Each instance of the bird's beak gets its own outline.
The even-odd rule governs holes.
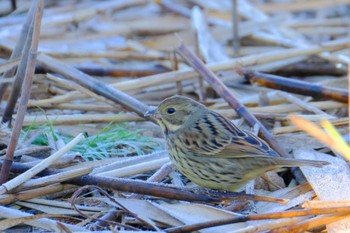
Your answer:
[[[144,115],[146,117],[154,118],[155,119],[159,119],[161,118],[161,114],[159,112],[157,108],[155,108],[155,109],[147,111]]]

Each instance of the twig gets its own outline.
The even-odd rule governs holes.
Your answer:
[[[238,200],[242,201],[249,200],[261,201],[274,203],[285,204],[289,201],[288,199],[284,199],[271,197],[265,196],[258,196],[251,194],[247,194],[243,192],[236,192],[224,191],[208,189],[198,188],[199,189],[195,189],[195,193],[204,194],[210,194],[210,196],[219,198],[225,202],[229,201]]]
[[[307,62],[303,61],[305,62],[299,62],[288,66],[278,70],[275,72],[273,72],[273,74],[281,76],[293,76],[298,73],[298,77],[311,76],[316,75],[343,76],[347,74],[347,65],[330,63],[311,63]]]
[[[70,170],[55,174],[39,178],[29,180],[21,185],[13,191],[15,192],[22,191],[26,190],[50,185],[56,183],[63,182],[72,178],[88,174],[92,169],[92,167],[82,167],[84,168],[73,169],[75,170]]]
[[[303,232],[308,231],[306,230],[326,225],[339,221],[349,216],[348,212],[343,214],[331,215],[327,215],[313,218],[302,221],[298,223],[293,224],[282,227],[276,229],[271,231],[271,233],[275,233],[296,232]],[[330,232],[334,232],[332,231],[327,231]]]
[[[37,197],[46,195],[59,192],[64,190],[68,187],[71,187],[71,185],[54,184],[55,185],[51,185],[43,187],[32,189],[24,192],[20,192],[13,194],[9,194],[1,195],[0,198],[0,204],[3,205],[8,205],[14,202],[18,201],[31,199]]]
[[[110,86],[100,81],[95,79],[88,75],[83,73],[75,68],[62,62],[47,55],[41,54],[38,60],[39,64],[45,68],[52,71],[59,73],[73,81],[78,83],[84,87],[116,103],[120,104],[126,108],[135,112],[144,118],[144,114],[149,108],[147,105],[141,102],[125,93]]]
[[[37,219],[30,221],[26,222],[26,224],[44,229],[55,232],[60,232],[63,230],[59,228],[62,226],[62,225],[72,231],[83,231],[87,230],[82,227],[70,224],[65,223],[61,223],[57,221],[51,219],[45,218],[41,218],[43,219]],[[5,218],[16,218],[33,216],[34,215],[11,208],[3,207],[5,206],[0,206],[0,217]]]
[[[292,95],[288,93],[280,91],[278,91],[277,94],[278,95],[283,98],[284,98],[290,102],[295,104],[308,111],[312,112],[316,114],[323,115],[328,118],[334,118],[336,117],[332,116],[325,112],[319,109]]]
[[[171,62],[173,71],[179,70],[179,61],[175,51],[174,51],[169,55],[171,58]],[[176,93],[180,95],[182,95],[183,91],[183,86],[181,81],[177,81],[179,82],[176,82]]]
[[[267,13],[274,13],[272,12],[278,11],[282,9],[288,9],[289,12],[296,12],[301,11],[316,10],[333,6],[335,5],[331,2],[327,0],[316,0],[318,1],[314,1],[288,2],[274,2],[266,3],[258,7],[262,10]],[[337,4],[345,3],[349,3],[345,0],[339,0],[341,1],[337,1]]]
[[[26,43],[25,43],[28,36],[26,35],[30,35],[29,31],[31,27],[32,23],[32,21],[34,18],[37,7],[36,1],[35,3],[34,1],[27,15],[26,20],[23,25],[20,33],[19,40],[18,40],[14,49],[10,57],[10,60],[19,58]],[[12,69],[7,71],[3,76],[4,78],[8,78],[14,76],[16,69],[14,68]],[[1,101],[4,93],[7,87],[7,84],[4,84],[0,83],[0,103]]]
[[[113,170],[109,170],[99,173],[95,174],[98,176],[105,177],[123,177],[135,175],[147,171],[154,170],[158,169],[167,162],[169,161],[169,157],[164,157],[166,158],[161,158],[159,159],[132,165],[121,168],[118,168]]]
[[[88,89],[76,83],[69,80],[63,79],[51,74],[47,74],[46,76],[48,79],[58,83],[65,86],[66,88],[75,89],[88,96],[89,97],[94,98],[102,102],[106,102],[110,105],[112,105],[112,107],[116,107],[116,106],[113,102],[107,102],[108,101],[108,100],[101,96],[96,94]]]
[[[211,227],[218,226],[235,223],[242,222],[257,220],[273,219],[288,218],[304,216],[316,215],[327,214],[333,214],[342,215],[350,213],[350,208],[348,205],[347,207],[325,208],[317,208],[309,210],[300,210],[280,212],[265,214],[245,216],[244,215],[221,220],[217,220],[200,223],[178,227],[170,228],[165,231],[168,233],[182,233],[196,231],[206,228]]]
[[[37,51],[39,40],[41,20],[43,14],[43,10],[44,4],[43,0],[39,0],[38,3],[36,0],[33,4],[37,5],[37,12],[35,17],[34,24],[33,38],[28,58],[22,58],[24,59],[28,59],[26,70],[25,77],[21,94],[21,98],[20,102],[17,116],[15,124],[12,132],[11,137],[4,160],[4,162],[2,165],[0,175],[0,184],[3,184],[8,178],[11,165],[12,165],[14,153],[16,147],[19,139],[20,132],[22,128],[24,118],[27,108],[28,101],[30,96],[32,83],[36,62]]]
[[[153,75],[154,75],[167,72],[169,71],[165,68],[158,68],[158,67],[151,69],[153,68],[145,69],[133,69],[129,68],[127,69],[107,68],[99,68],[81,67],[77,67],[77,69],[87,74],[95,76],[100,76],[121,77],[128,77],[135,78]]]
[[[232,13],[233,37],[233,45],[234,53],[236,56],[239,55],[240,45],[239,28],[239,21],[238,8],[238,4],[237,0],[232,0]]]
[[[180,200],[192,201],[209,202],[220,202],[219,198],[214,198],[207,195],[203,195],[197,194],[191,192],[167,185],[163,185],[155,183],[123,178],[100,177],[92,175],[87,175],[79,177],[69,180],[69,183],[80,185],[96,185],[103,188],[108,188],[120,191],[138,193],[146,195],[150,195],[159,197],[163,197],[171,199]],[[17,173],[21,173],[31,168],[32,167],[17,163],[13,163],[12,170]],[[55,174],[61,171],[57,169],[53,169],[49,168],[38,174],[38,176],[45,176]]]
[[[35,36],[37,41],[39,36],[39,35],[34,35],[34,30],[36,30],[35,33],[40,34],[40,29],[41,17],[40,20],[39,25],[34,25],[36,19],[38,15],[38,1],[34,1],[33,4],[35,10],[34,13],[35,17],[33,17],[28,30],[21,55],[21,59],[18,68],[13,85],[12,90],[2,117],[2,123],[8,123],[8,125],[11,125],[12,114],[13,114],[16,104],[20,94],[20,92],[23,99],[23,90],[21,94],[22,86],[24,89],[24,85],[23,81],[28,78],[33,79],[29,77],[34,75],[34,69],[33,74],[30,74],[28,64],[30,64],[30,59],[34,59],[34,68],[35,69],[36,58],[37,44],[35,49],[34,47],[34,43],[39,43],[33,41],[34,37]],[[30,95],[31,86],[31,82],[27,84],[25,91]],[[12,69],[7,72],[9,75],[14,73],[15,69]],[[35,53],[35,57],[31,57],[33,53]],[[39,28],[34,29],[35,26],[39,26]],[[3,86],[4,90],[6,89],[6,86]]]
[[[306,55],[310,55],[320,53],[324,51],[332,51],[348,47],[349,39],[338,39],[338,40],[327,42],[317,46],[310,46],[306,48],[299,48],[271,51],[255,55],[251,55],[233,59],[222,62],[208,64],[205,66],[215,72],[219,71],[230,70],[237,65],[244,66],[249,66],[265,64],[282,60]],[[193,69],[186,69],[159,74],[137,79],[130,80],[110,85],[123,91],[135,90],[147,87],[181,81],[188,80],[198,76],[198,73]],[[77,91],[73,91],[61,96],[52,98],[51,97],[50,103],[60,103],[79,98],[84,98],[84,95]],[[46,56],[41,56],[44,54],[39,54],[38,59],[38,63],[45,62]],[[35,104],[40,104],[48,100],[38,100],[32,103]]]
[[[284,199],[271,198],[263,196],[251,195],[230,192],[225,194],[218,192],[215,193],[215,197],[204,194],[199,194],[173,186],[137,180],[122,178],[99,177],[92,175],[84,175],[86,176],[76,177],[66,182],[79,185],[96,185],[102,188],[108,188],[120,191],[137,193],[141,194],[167,198],[177,200],[205,202],[221,202],[221,197],[224,199],[230,198],[232,200],[243,200],[268,201],[281,203],[285,203]],[[12,172],[21,173],[31,168],[32,167],[17,163],[13,163]],[[41,176],[45,176],[55,174],[61,172],[61,170],[48,168],[36,175]]]
[[[47,115],[31,116],[26,116],[23,124],[26,126],[30,125],[34,122],[37,124],[44,124],[48,122],[52,122],[56,125],[69,124],[82,124],[98,122],[105,122],[107,123],[112,122],[119,123],[117,122],[134,121],[144,121],[145,119],[135,114],[129,113],[121,113],[117,114],[87,114],[65,115],[53,115],[45,116]]]
[[[327,87],[320,85],[297,80],[288,79],[283,77],[267,74],[246,69],[242,68],[238,68],[236,69],[239,74],[244,75],[246,79],[252,82],[256,82],[264,86],[276,89],[284,90],[289,92],[303,95],[307,95],[318,98],[327,98],[345,103],[348,103],[349,93],[346,89],[335,88],[333,87]]]
[[[169,60],[169,58],[165,53],[151,54],[146,54],[142,52],[119,51],[104,51],[102,52],[98,51],[90,52],[84,51],[80,51],[76,50],[78,51],[67,51],[69,52],[63,51],[50,51],[46,52],[46,54],[56,58],[62,59],[71,58],[105,58],[123,60],[133,60],[150,61]]]
[[[38,164],[27,171],[17,176],[13,179],[7,182],[2,184],[0,188],[0,194],[3,194],[15,188],[29,179],[42,171],[62,156],[72,148],[81,140],[83,139],[83,135],[79,134],[65,146],[49,157],[43,160]]]
[[[61,214],[36,214],[38,215],[34,215],[25,217],[14,218],[10,218],[3,220],[0,221],[0,230],[3,231],[7,230],[7,229],[15,226],[18,225],[24,224],[31,221],[40,219],[49,218],[66,218],[68,217]],[[70,231],[69,228],[65,229]],[[60,229],[61,231],[59,232],[62,232],[62,229]],[[53,230],[52,227],[51,230]],[[57,225],[59,225],[58,223]]]
[[[302,131],[309,132],[309,134],[316,138],[323,138],[323,133],[319,135],[319,131],[313,128],[317,126],[315,125],[319,125],[319,122],[327,118],[323,117],[321,117],[314,119],[309,119],[304,116],[300,115],[297,116],[302,119],[304,121],[308,120],[309,122],[304,125],[302,122],[298,124],[293,122],[295,125],[286,126],[280,127],[276,127],[272,130],[274,134],[282,134],[296,132]],[[329,120],[333,126],[337,126],[340,130],[340,127],[346,127],[348,124],[349,118],[334,119],[334,118]],[[293,117],[289,116],[288,117],[289,120]]]
[[[156,171],[154,174],[147,179],[148,182],[159,182],[163,180],[166,176],[168,176],[173,169],[171,162],[167,162],[169,163],[162,164],[164,165]],[[132,194],[129,198],[139,199],[143,197],[143,195],[137,194]]]
[[[11,59],[10,57],[10,60],[4,63],[1,63],[0,66],[0,73],[6,72],[6,73],[13,69],[14,69],[18,66],[20,59],[18,58]],[[2,83],[6,81],[7,80],[1,80],[0,78],[0,82]]]

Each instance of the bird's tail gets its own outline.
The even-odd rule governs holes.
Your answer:
[[[326,161],[309,160],[299,159],[291,159],[279,158],[278,160],[278,164],[285,167],[294,167],[307,166],[318,167],[322,167],[326,165],[329,165],[330,163]]]

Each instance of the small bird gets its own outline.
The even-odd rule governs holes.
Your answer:
[[[263,140],[249,132],[242,130],[222,115],[211,110],[205,106],[189,98],[181,96],[173,96],[162,101],[157,108],[146,112],[144,115],[155,119],[162,129],[165,136],[167,148],[172,162],[180,172],[193,182],[203,187],[214,189],[230,191],[238,191],[244,187],[249,181],[269,171],[284,167],[312,166],[317,167],[321,167],[329,162],[319,161],[279,158],[277,153]]]

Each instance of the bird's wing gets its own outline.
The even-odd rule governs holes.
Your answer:
[[[261,156],[269,156],[273,155],[276,156],[277,154],[275,151],[270,148],[266,142],[252,134],[246,132],[246,136],[244,137],[233,137],[231,143],[229,144],[219,152],[213,155],[214,157],[229,158],[238,158],[249,157],[253,156],[254,157],[258,155]]]
[[[275,152],[270,148],[266,142],[254,135],[248,132],[246,132],[240,129],[230,121],[221,115],[211,111],[210,113],[196,122],[192,131],[186,133],[185,138],[190,138],[190,143],[185,143],[191,151],[199,155],[204,155],[216,157],[236,158],[241,157],[249,157],[249,155],[273,155]]]
[[[213,114],[206,112],[207,113],[191,122],[190,123],[190,127],[186,127],[182,134],[181,142],[182,140],[182,145],[186,146],[188,150],[198,155],[209,156],[218,153],[223,150],[226,146],[230,144],[232,139],[231,133],[225,129],[225,124],[227,124],[224,118],[220,115]]]

